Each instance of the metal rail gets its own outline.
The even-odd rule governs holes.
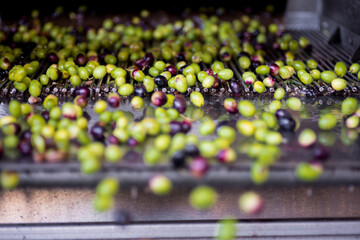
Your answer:
[[[26,226],[12,226],[0,227],[0,239],[15,240],[21,239],[34,240],[52,240],[60,239],[64,240],[77,239],[101,239],[105,240],[116,239],[135,239],[139,238],[166,239],[214,239],[217,233],[218,224],[213,222],[195,222],[191,223],[156,223],[136,224],[124,226],[109,224],[58,225],[50,225],[44,226],[40,225]],[[242,239],[291,239],[306,240],[310,239],[319,240],[333,240],[360,239],[360,221],[351,221],[286,221],[242,222],[236,223],[236,237]],[[185,238],[183,233],[187,233]]]

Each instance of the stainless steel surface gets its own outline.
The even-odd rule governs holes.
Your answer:
[[[83,239],[136,239],[140,238],[163,239],[213,239],[217,232],[218,226],[216,223],[208,222],[192,223],[161,223],[137,224],[125,226],[93,224],[89,225],[60,225],[56,226],[52,225],[48,226],[11,226],[4,228],[0,228],[0,238],[10,240],[26,239],[29,240]],[[360,221],[327,221],[271,222],[241,222],[236,225],[236,235],[237,239],[270,239],[303,240],[307,239],[320,240],[333,240],[360,239]],[[185,238],[183,233],[187,233]]]
[[[360,34],[359,23],[360,25],[360,20],[358,14],[359,14],[360,2],[359,0],[338,1],[334,0],[325,0],[323,5],[323,9],[322,14],[327,17],[334,20],[334,21],[343,26],[358,34]]]
[[[332,0],[318,0],[314,1],[308,0],[302,1],[292,0],[288,0],[284,17],[287,29],[296,30],[321,30],[329,39],[328,43],[332,44],[337,43],[350,49],[349,59],[354,62],[359,61],[360,59],[360,34],[358,13],[360,4],[359,0],[340,1]]]
[[[287,29],[294,30],[320,30],[320,17],[322,9],[323,1],[319,0],[304,0],[300,1],[296,0],[288,0],[286,6],[284,17],[284,21]]]
[[[22,186],[48,187],[57,186],[94,186],[105,176],[113,177],[122,182],[129,183],[140,183],[144,185],[150,177],[159,172],[165,174],[174,182],[184,184],[188,184],[196,181],[190,173],[186,171],[181,172],[173,169],[169,166],[155,167],[147,169],[143,165],[133,166],[126,164],[113,165],[109,164],[104,167],[103,171],[89,176],[79,172],[80,166],[75,163],[69,166],[69,164],[58,164],[49,168],[37,168],[38,171],[31,171],[24,169],[19,170],[20,181]],[[340,162],[335,161],[330,161],[324,166],[324,170],[322,175],[313,185],[326,184],[360,184],[360,176],[359,172],[360,164],[352,159],[343,158]],[[237,182],[242,185],[253,184],[249,174],[251,165],[251,161],[245,161],[230,167],[218,165],[212,167],[202,181],[210,184],[215,183],[231,184]],[[295,171],[296,165],[299,159],[293,157],[292,162],[280,162],[270,169],[270,175],[268,181],[269,184],[273,184],[285,186],[292,186],[303,185],[303,183],[296,178]],[[64,169],[58,171],[56,167]]]
[[[264,186],[242,185],[240,181],[236,181],[231,184],[225,185],[220,183],[212,185],[219,194],[217,204],[209,211],[195,211],[189,203],[188,198],[191,188],[204,182],[196,182],[192,184],[175,184],[172,193],[168,196],[160,197],[150,193],[143,184],[122,184],[120,192],[116,196],[113,209],[105,213],[99,213],[93,210],[92,202],[94,195],[94,188],[66,188],[62,187],[44,188],[27,188],[4,192],[0,193],[0,224],[26,224],[75,223],[114,222],[114,214],[117,209],[125,209],[131,216],[133,223],[145,222],[170,221],[176,222],[218,220],[226,216],[232,216],[240,220],[250,219],[258,221],[262,219],[272,220],[298,219],[360,219],[360,205],[358,201],[360,197],[360,185],[348,184],[340,186],[324,185],[315,186],[311,185],[297,187],[289,186],[266,185]],[[264,200],[264,207],[259,215],[247,215],[239,210],[238,201],[240,194],[250,189],[258,192]]]

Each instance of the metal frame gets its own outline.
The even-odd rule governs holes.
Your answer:
[[[218,224],[213,222],[195,222],[191,223],[151,223],[137,224],[122,226],[110,224],[57,225],[8,226],[0,228],[0,238],[10,240],[24,239],[31,240],[55,240],[60,239],[64,240],[77,239],[101,239],[105,240],[116,239],[131,239],[144,238],[167,239],[213,239],[217,232]],[[355,221],[348,220],[344,221],[289,221],[269,222],[265,221],[253,222],[240,222],[236,224],[237,233],[236,237],[240,239],[294,239],[303,240],[307,239],[324,240],[329,240],[360,239],[360,221]],[[186,237],[183,236],[186,232]]]
[[[90,176],[85,176],[80,173],[78,164],[69,163],[62,165],[41,166],[37,169],[25,164],[2,164],[2,169],[17,169],[20,165],[20,176],[23,187],[30,187],[6,193],[0,191],[0,239],[65,239],[124,239],[145,238],[168,239],[213,239],[217,226],[217,220],[221,219],[224,213],[234,213],[239,221],[236,226],[238,239],[310,239],[321,240],[360,239],[360,214],[358,201],[359,197],[358,188],[360,184],[359,165],[350,162],[347,166],[337,166],[325,168],[323,177],[314,185],[299,184],[293,173],[294,165],[282,165],[273,167],[268,185],[256,188],[260,191],[265,191],[265,199],[268,195],[272,201],[262,215],[251,217],[234,211],[238,193],[248,188],[251,183],[249,176],[249,163],[231,168],[222,167],[211,170],[206,178],[194,183],[188,173],[183,174],[166,167],[147,169],[142,166],[106,166],[103,172]],[[313,1],[302,1],[303,6],[310,4],[314,11],[300,11],[292,5],[301,1],[289,1],[285,17],[288,29],[316,30],[304,33],[315,41],[320,41],[319,29],[328,37],[323,43],[331,43],[341,58],[346,58],[349,54],[336,50],[336,45],[352,38],[352,43],[341,45],[351,53],[351,61],[360,59],[359,48],[353,50],[360,42],[355,33],[326,16],[321,16],[323,5],[321,0]],[[185,186],[204,183],[222,185],[222,196],[225,200],[215,210],[203,213],[194,213],[186,204],[185,190],[180,191],[178,196],[173,196],[169,201],[148,196],[136,185],[147,181],[156,172],[162,172],[168,175],[176,185]],[[113,212],[99,214],[92,211],[91,202],[94,193],[86,187],[95,185],[104,175],[114,176],[126,185],[122,190],[118,206],[134,211],[136,221],[126,226],[114,225]],[[326,49],[319,47],[314,50],[321,56],[325,56],[327,64],[331,64],[326,57]],[[312,200],[308,200],[318,189],[321,193]],[[57,205],[56,210],[48,211],[52,203]],[[63,187],[57,196],[56,187]],[[285,186],[294,186],[293,191]],[[37,189],[40,185],[44,191]],[[53,199],[59,196],[59,201]],[[80,186],[83,190],[75,189]],[[58,172],[59,167],[63,170]]]
[[[314,30],[321,31],[324,35],[328,37],[327,44],[340,44],[344,47],[350,49],[351,54],[350,54],[349,59],[353,62],[360,61],[360,30],[356,27],[359,25],[358,14],[358,9],[360,5],[360,1],[356,0],[341,2],[341,4],[335,0],[305,0],[301,1],[293,0],[288,0],[285,15],[285,22],[287,26],[287,29],[298,30]]]

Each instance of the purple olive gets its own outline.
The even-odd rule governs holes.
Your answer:
[[[230,80],[229,83],[230,88],[232,92],[232,93],[237,95],[241,94],[241,86],[239,82],[235,80]]]
[[[221,81],[217,74],[215,74],[214,77],[214,82],[212,86],[212,88],[215,88],[216,89],[220,87],[221,85]]]
[[[74,105],[70,103],[65,103],[62,107],[62,115],[66,118],[67,118],[71,120],[75,120],[77,118],[77,114],[78,112]]]
[[[256,62],[261,65],[263,62],[263,58],[259,55],[253,55],[251,58],[251,62],[254,62],[252,63]]]
[[[183,133],[187,133],[191,130],[191,126],[192,126],[191,122],[186,120],[183,120],[181,123],[182,131]]]
[[[109,94],[107,99],[107,103],[108,103],[110,107],[115,108],[117,108],[120,104],[120,96],[118,94],[114,93],[110,94]]]
[[[187,106],[185,97],[183,95],[177,94],[174,99],[173,104],[173,108],[175,109],[180,113],[184,113],[186,110]]]
[[[135,95],[140,97],[143,98],[146,96],[146,92],[144,88],[145,87],[143,87],[140,85],[135,85],[134,88],[134,93]]]
[[[98,63],[99,59],[98,56],[94,55],[90,56],[89,55],[88,61],[97,61]]]
[[[187,156],[192,157],[196,157],[200,155],[200,152],[197,146],[193,144],[187,144],[184,149],[184,151],[186,155]]]
[[[131,137],[127,140],[127,145],[131,147],[135,147],[139,145],[139,143],[135,138]]]
[[[49,52],[48,59],[51,63],[56,63],[57,64],[59,60],[59,58],[55,52],[51,52],[50,54]]]
[[[249,58],[251,58],[251,55],[250,57],[249,53],[243,51],[238,54],[239,59],[240,57],[245,56]]]
[[[321,145],[316,145],[313,149],[313,156],[315,160],[326,160],[328,159],[330,154],[329,153],[328,149],[325,146]]]
[[[277,64],[273,63],[269,65],[270,70],[270,74],[271,76],[275,76],[279,74],[279,72],[280,68]]]
[[[278,42],[274,42],[272,46],[273,49],[278,50],[280,49],[280,44]]]
[[[134,63],[139,69],[144,69],[145,68],[147,63],[146,62],[144,59],[140,58],[141,59],[137,59]]]
[[[79,86],[81,87],[76,87],[74,93],[75,98],[76,96],[81,95],[87,97],[91,96],[90,95],[90,92],[88,88],[84,86]]]
[[[164,77],[166,76],[161,75],[157,75],[159,76],[154,77],[154,81],[158,88],[164,88],[168,86],[168,82],[166,78]]]
[[[204,69],[204,71],[209,75],[213,76],[214,74],[213,70],[210,68]]]
[[[153,54],[151,53],[147,53],[144,57],[144,59],[146,63],[146,67],[148,67],[152,65],[154,61],[154,59],[155,59]]]
[[[30,130],[26,130],[24,131],[23,131],[20,137],[21,140],[26,140],[30,141],[31,140],[32,132]]]
[[[174,76],[177,74],[177,70],[175,66],[173,65],[169,65],[165,67],[164,71],[169,71],[173,77]]]
[[[178,70],[178,74],[182,74],[184,69],[189,65],[183,65],[185,66],[181,66]]]
[[[32,146],[30,141],[28,140],[23,139],[19,141],[18,148],[19,152],[23,155],[30,155],[32,152]]]
[[[116,145],[120,143],[119,139],[113,135],[110,135],[107,140],[108,143],[111,144],[115,144]]]
[[[260,43],[258,43],[255,45],[255,49],[258,50],[264,50],[265,49],[265,45]]]
[[[87,105],[88,101],[86,97],[82,95],[79,95],[75,97],[74,102],[77,105],[82,108],[85,108]]]
[[[176,57],[178,62],[181,61],[185,61],[186,60],[185,56],[183,52],[179,52],[181,53],[177,53]]]
[[[151,97],[151,102],[156,106],[160,106],[164,105],[167,101],[167,97],[165,93],[161,91],[156,91],[158,92],[154,92]]]
[[[221,59],[225,61],[229,61],[231,58],[231,54],[227,52],[222,52],[220,58],[221,56]]]
[[[263,64],[259,61],[252,61],[251,66],[254,70],[259,66]]]
[[[290,131],[294,131],[296,126],[296,124],[295,120],[291,117],[292,118],[283,117],[278,119],[278,124],[281,130]]]
[[[224,148],[226,149],[221,149],[218,153],[216,157],[217,157],[218,161],[222,163],[230,163],[235,161],[236,159],[236,152],[231,148]]]
[[[85,55],[83,53],[79,53],[78,55],[77,53],[76,59],[76,63],[81,66],[84,66],[85,65],[87,60]]]
[[[171,158],[171,161],[172,165],[175,169],[184,168],[186,165],[186,156],[184,152],[184,151],[179,150],[181,151],[179,151],[175,152]]]
[[[224,106],[225,110],[231,114],[235,114],[238,113],[238,105],[237,101],[233,98],[228,98],[224,100]]]
[[[170,126],[170,130],[169,134],[172,136],[176,135],[175,134],[183,131],[183,127],[181,122],[174,120],[170,122],[169,125]]]
[[[48,121],[50,118],[50,116],[49,111],[46,110],[41,113],[42,117],[46,120],[44,121]]]
[[[189,167],[190,171],[194,177],[199,178],[203,177],[208,171],[210,166],[206,158],[199,156],[197,157],[196,157],[190,162]]]
[[[101,124],[97,123],[90,129],[91,136],[92,135],[94,139],[94,140],[103,141],[105,138],[105,129]]]
[[[292,115],[287,110],[283,109],[278,109],[275,113],[275,115],[277,119],[282,118],[292,118]]]

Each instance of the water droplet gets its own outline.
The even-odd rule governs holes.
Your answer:
[[[311,197],[313,194],[313,192],[312,188],[308,188],[306,192],[307,197]]]

